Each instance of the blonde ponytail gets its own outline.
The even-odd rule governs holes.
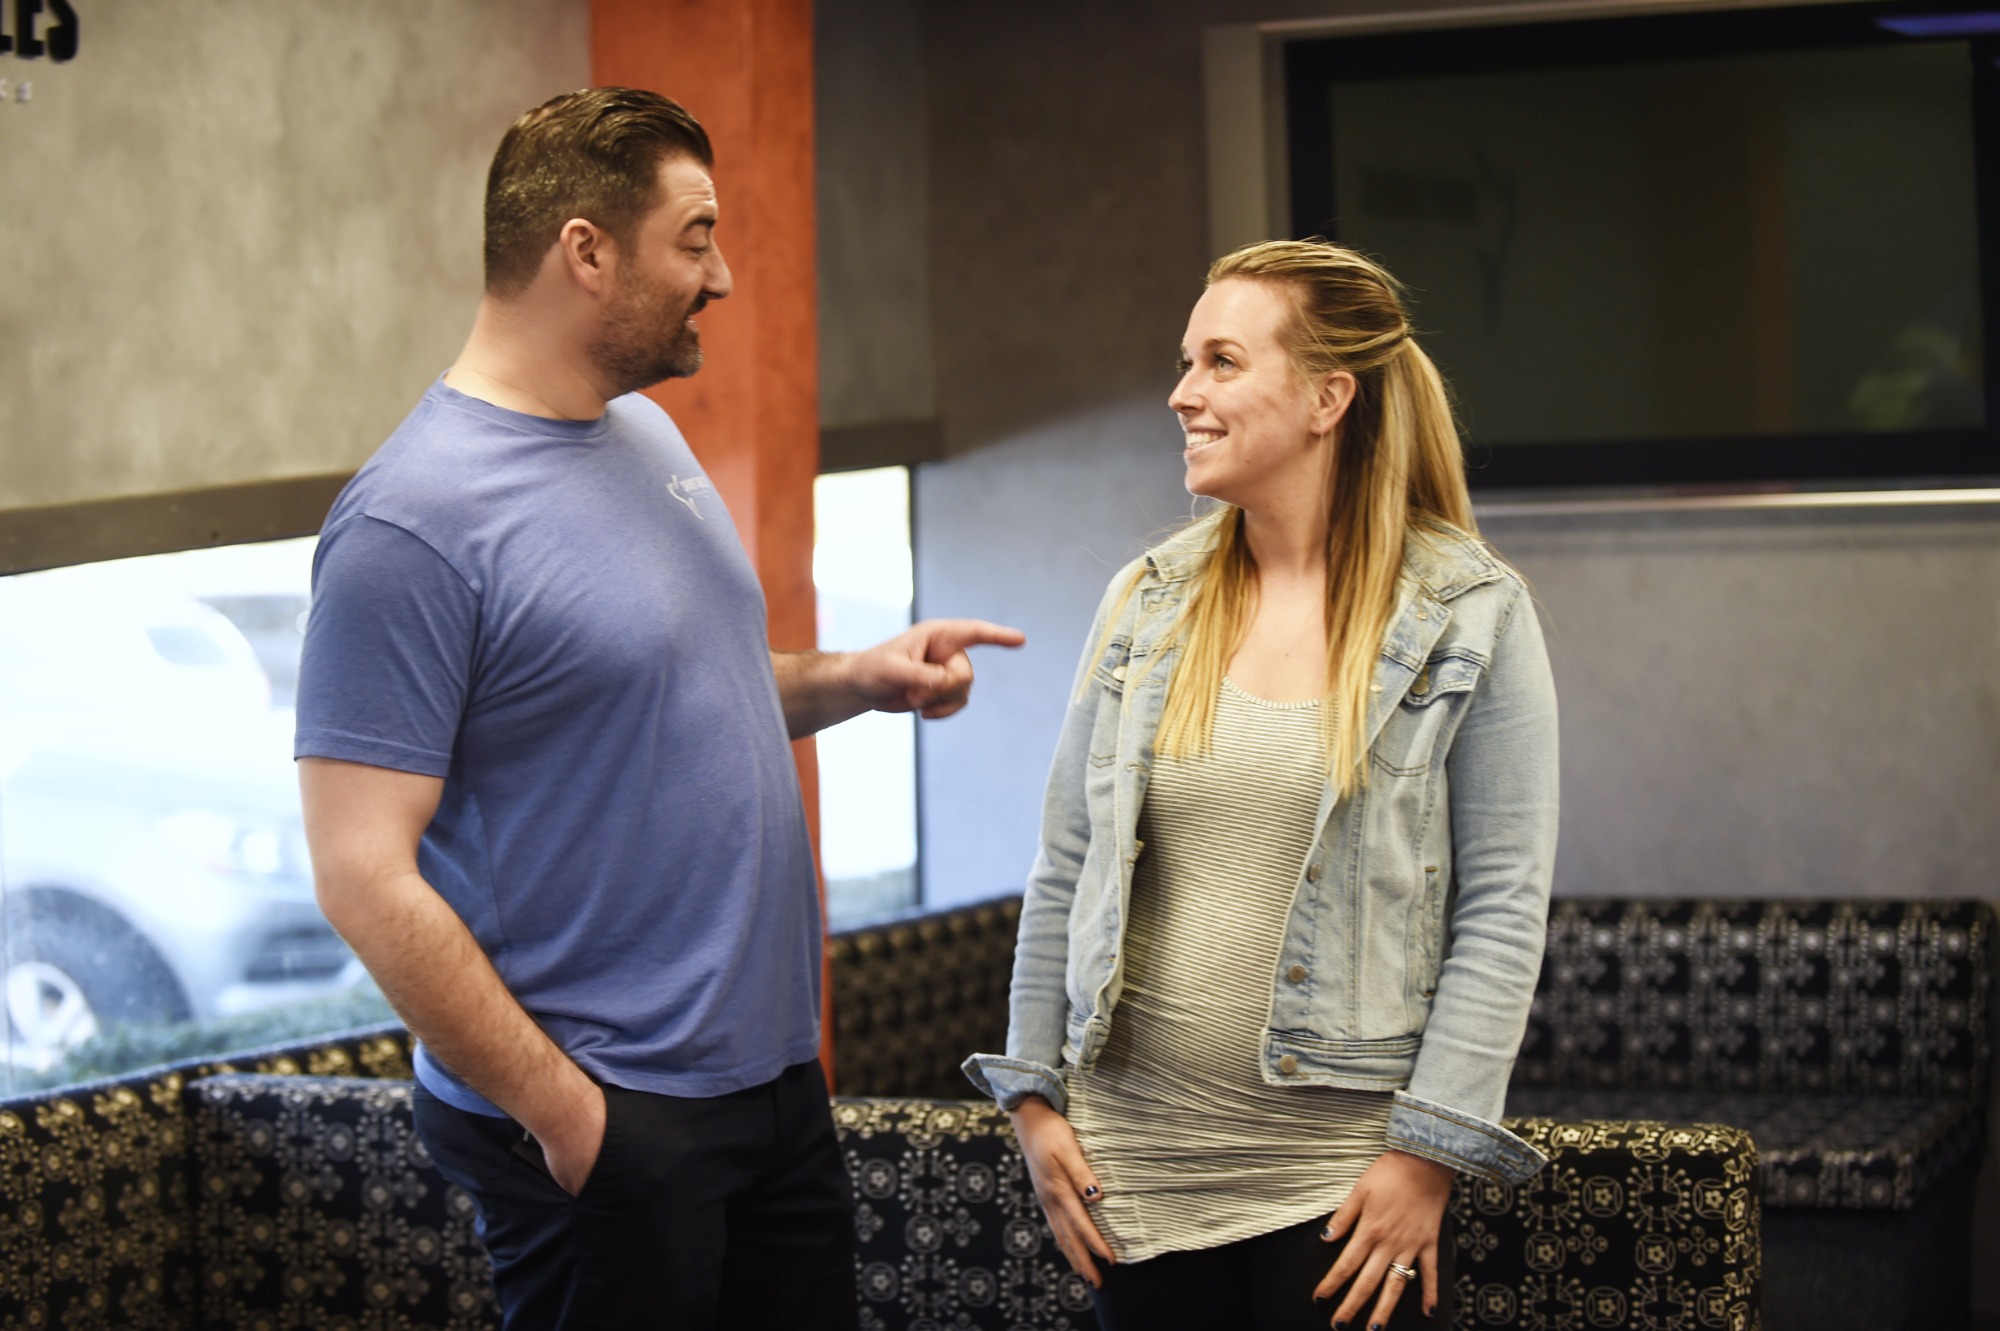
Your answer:
[[[1266,281],[1286,295],[1294,314],[1281,334],[1296,369],[1310,379],[1339,369],[1353,374],[1358,389],[1335,435],[1327,552],[1327,687],[1322,709],[1331,779],[1342,796],[1366,782],[1365,723],[1380,644],[1395,608],[1406,540],[1413,525],[1476,534],[1457,431],[1443,378],[1413,338],[1394,278],[1364,255],[1323,241],[1275,241],[1245,247],[1214,262],[1206,280]],[[1187,757],[1206,751],[1222,675],[1255,614],[1256,572],[1237,511],[1221,518],[1212,555],[1170,638],[1181,646],[1155,746],[1159,752]]]

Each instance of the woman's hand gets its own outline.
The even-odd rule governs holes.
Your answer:
[[[1327,1298],[1351,1280],[1347,1295],[1332,1316],[1333,1327],[1354,1326],[1370,1296],[1376,1296],[1368,1327],[1385,1326],[1409,1281],[1388,1269],[1391,1263],[1418,1270],[1422,1278],[1422,1308],[1427,1317],[1438,1305],[1437,1266],[1439,1233],[1455,1173],[1448,1167],[1395,1149],[1384,1152],[1363,1174],[1345,1201],[1336,1209],[1321,1237],[1331,1241],[1347,1238],[1344,1250],[1314,1291],[1315,1300]]]
[[[1095,1254],[1111,1265],[1115,1259],[1086,1208],[1103,1194],[1097,1180],[1088,1166],[1071,1124],[1045,1098],[1031,1094],[1009,1113],[1034,1187],[1058,1246],[1073,1268],[1096,1288],[1102,1283],[1091,1255]]]

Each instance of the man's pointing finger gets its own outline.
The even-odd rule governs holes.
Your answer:
[[[931,621],[927,657],[933,660],[949,657],[973,646],[989,645],[1013,648],[1025,645],[1025,634],[1018,629],[972,618]]]

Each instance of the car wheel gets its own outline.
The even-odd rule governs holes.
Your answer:
[[[77,896],[41,893],[9,906],[6,912],[7,963],[4,990],[9,1059],[16,1065],[44,1072],[84,1042],[112,1024],[186,1020],[190,1011],[180,987],[157,952],[129,925],[109,909]]]

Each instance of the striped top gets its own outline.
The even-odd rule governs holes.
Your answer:
[[[1138,824],[1144,852],[1136,868],[1125,939],[1123,984],[1106,1045],[1093,1069],[1069,1073],[1069,1118],[1105,1193],[1091,1211],[1119,1261],[1234,1243],[1330,1213],[1384,1149],[1392,1096],[1378,1092],[1263,1084],[1259,1070],[1274,974],[1296,884],[1313,842],[1326,769],[1316,702],[1274,703],[1254,697],[1224,678],[1208,754],[1187,761],[1159,755]]]

